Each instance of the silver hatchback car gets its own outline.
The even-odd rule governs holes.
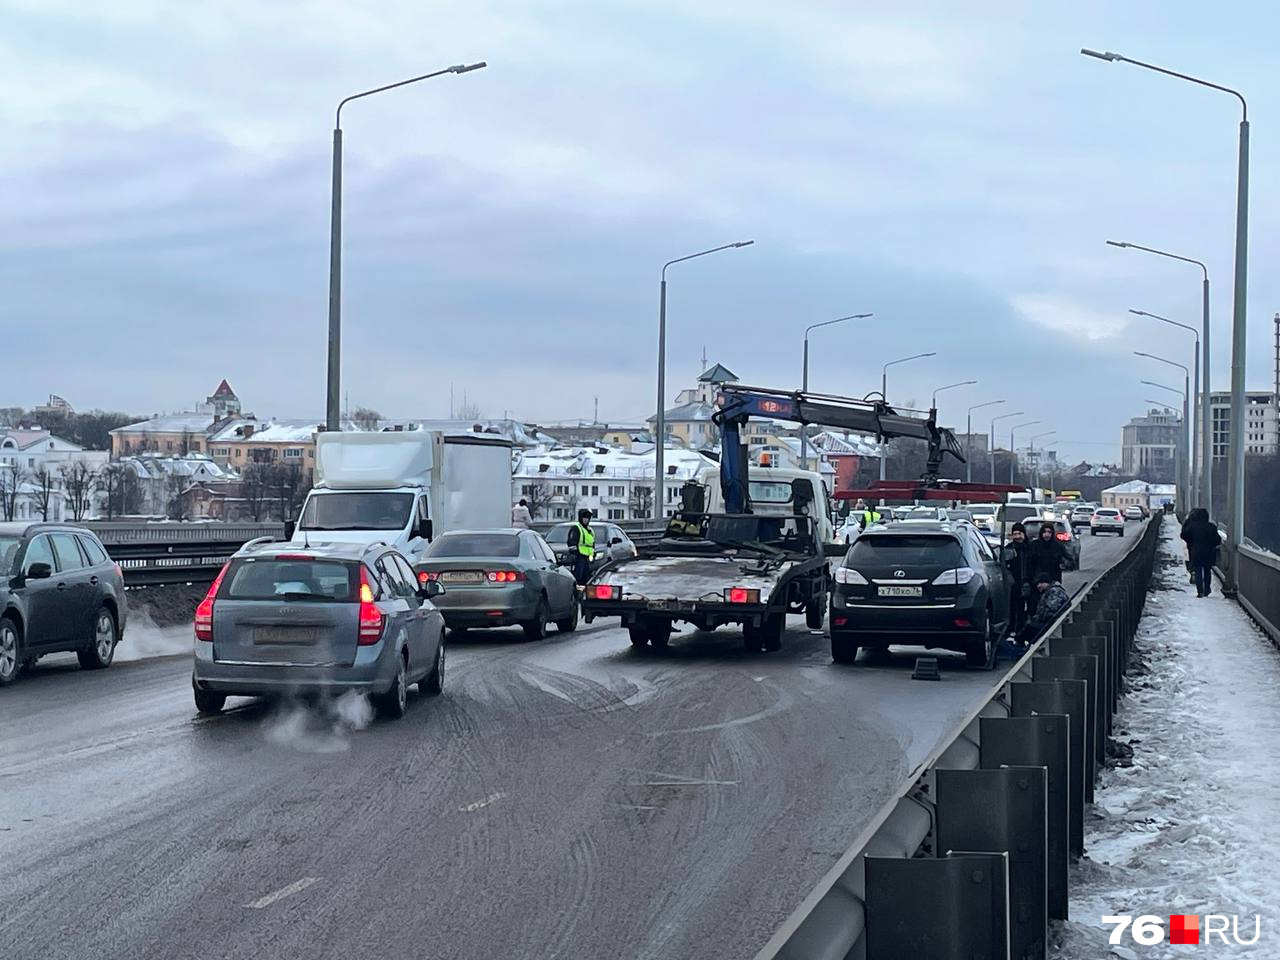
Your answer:
[[[444,592],[439,583],[419,584],[410,564],[398,551],[385,545],[336,544],[306,548],[276,542],[247,544],[225,565],[195,613],[194,700],[200,714],[220,713],[228,696],[275,696],[300,693],[338,693],[353,690],[370,694],[380,715],[396,719],[405,713],[408,686],[416,681],[422,694],[433,695],[442,691],[445,660],[444,619],[431,600]]]

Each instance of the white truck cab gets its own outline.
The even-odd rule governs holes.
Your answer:
[[[820,474],[795,468],[751,466],[748,470],[748,485],[752,511],[761,515],[791,515],[796,512],[793,485],[797,481],[809,488],[811,495],[806,509],[814,520],[820,542],[824,544],[840,543],[831,511],[830,495]],[[706,470],[698,479],[707,487],[707,508],[709,512],[723,512],[724,504],[720,483],[719,469],[714,467]]]
[[[446,434],[437,431],[321,432],[316,442],[316,484],[307,497],[290,541],[299,545],[339,542],[360,543],[387,542],[415,561],[434,537],[449,530],[502,528],[510,525],[511,441],[490,435]]]

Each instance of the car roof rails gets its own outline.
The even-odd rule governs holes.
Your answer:
[[[362,552],[362,556],[372,550],[376,548],[388,547],[390,545],[385,541],[374,541],[374,542],[367,544]]]
[[[266,543],[271,543],[282,542],[277,540],[272,536],[263,536],[248,541],[239,548],[240,551],[254,549]]]

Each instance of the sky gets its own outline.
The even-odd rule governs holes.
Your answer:
[[[214,0],[198,5],[149,0],[0,0],[0,113],[6,148],[0,152],[0,319],[4,332],[0,405],[34,405],[55,392],[77,406],[147,414],[188,409],[226,377],[257,416],[324,417],[332,122],[343,96],[464,61],[490,64],[360,100],[344,108],[343,388],[350,401],[398,417],[443,417],[464,395],[487,414],[547,423],[591,418],[636,423],[654,412],[659,271],[667,260],[740,239],[755,245],[676,265],[668,273],[668,400],[697,377],[703,352],[752,384],[798,387],[805,326],[856,312],[876,315],[812,333],[810,387],[857,397],[879,388],[883,362],[926,351],[937,355],[889,368],[889,401],[927,407],[932,389],[966,379],[980,382],[939,395],[940,418],[963,429],[968,406],[999,398],[1006,403],[973,412],[975,431],[994,413],[1023,413],[1021,438],[1044,431],[1065,460],[1118,461],[1121,424],[1170,393],[1140,384],[1144,378],[1181,388],[1180,370],[1132,356],[1136,349],[1191,363],[1192,334],[1126,312],[1131,307],[1200,325],[1199,269],[1103,243],[1110,237],[1204,259],[1212,276],[1212,383],[1228,388],[1239,103],[1232,97],[1134,67],[1081,57],[1080,46],[1112,50],[1243,89],[1249,99],[1252,143],[1248,387],[1272,388],[1280,201],[1275,176],[1280,93],[1271,41],[1280,23],[1274,6],[1243,1],[1212,15],[1202,3],[698,2],[667,0],[294,0]]]

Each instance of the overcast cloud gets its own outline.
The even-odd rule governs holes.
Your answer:
[[[344,386],[352,402],[400,416],[445,416],[452,386],[491,414],[545,421],[590,417],[595,396],[603,419],[639,420],[653,413],[658,269],[666,259],[745,237],[757,244],[670,271],[669,394],[697,376],[702,349],[752,383],[798,385],[803,326],[847,313],[874,311],[877,319],[815,333],[811,386],[856,396],[878,388],[881,362],[929,349],[939,356],[891,370],[890,400],[926,402],[934,386],[975,377],[981,385],[942,395],[943,416],[963,426],[964,407],[997,397],[1056,431],[1064,457],[1116,460],[1120,427],[1153,394],[1139,379],[1172,380],[1134,348],[1189,359],[1190,336],[1126,313],[1133,306],[1198,324],[1199,274],[1192,268],[1103,245],[1110,236],[1206,259],[1214,278],[1215,388],[1227,387],[1237,106],[1233,99],[1136,69],[1079,57],[1079,46],[1114,49],[1244,89],[1253,125],[1250,387],[1271,387],[1276,205],[1274,155],[1279,95],[1271,43],[1280,19],[1271,5],[1239,3],[1226,15],[1196,2],[1047,4],[671,2],[475,2],[216,2],[2,0],[0,117],[6,128],[0,230],[5,356],[0,405],[32,405],[55,391],[76,405],[149,413],[188,408],[225,376],[258,416],[323,416],[332,108],[344,95],[452,63],[486,59],[490,68],[365,99],[345,109]]]

